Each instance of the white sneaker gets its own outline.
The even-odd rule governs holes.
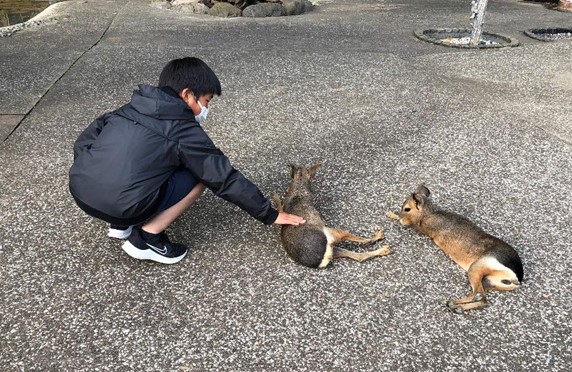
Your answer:
[[[132,232],[133,226],[123,226],[115,225],[111,224],[109,229],[108,232],[108,237],[119,239],[126,239],[130,236]]]
[[[127,240],[123,243],[122,248],[128,255],[136,259],[143,260],[149,260],[165,264],[173,264],[178,262],[186,256],[188,249],[185,245],[171,242],[165,233],[155,234],[147,241],[144,237],[140,227],[135,227],[132,233]]]

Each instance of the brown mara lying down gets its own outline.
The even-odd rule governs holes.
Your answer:
[[[517,289],[523,278],[523,268],[521,260],[515,249],[503,241],[485,232],[466,218],[457,214],[439,209],[432,201],[429,189],[421,184],[407,199],[403,204],[399,215],[388,212],[389,217],[400,221],[403,225],[410,226],[421,233],[431,238],[438,247],[442,250],[454,261],[467,271],[469,281],[472,288],[472,293],[466,297],[448,302],[448,307],[457,312],[479,308],[486,306],[486,290],[493,290],[503,291]]]
[[[311,183],[320,164],[315,164],[307,168],[291,166],[291,182],[282,201],[277,194],[274,198],[279,210],[302,217],[307,221],[303,224],[298,226],[288,225],[283,225],[281,229],[281,240],[283,246],[292,259],[302,265],[313,268],[326,268],[333,258],[349,258],[361,262],[376,256],[383,256],[390,253],[389,247],[385,246],[373,251],[359,253],[334,247],[335,244],[341,241],[350,241],[360,243],[366,243],[375,242],[383,239],[383,233],[379,230],[370,238],[359,237],[343,230],[327,227],[313,204],[313,195],[311,189]]]

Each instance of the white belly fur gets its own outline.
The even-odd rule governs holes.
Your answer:
[[[330,228],[324,227],[323,232],[326,236],[327,240],[327,244],[326,251],[322,260],[319,266],[319,268],[325,268],[328,266],[331,261],[333,257],[333,246],[334,238],[329,229]]]

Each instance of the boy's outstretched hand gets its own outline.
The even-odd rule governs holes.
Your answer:
[[[286,213],[284,212],[280,212],[276,220],[275,220],[274,224],[283,225],[296,225],[302,224],[306,222],[303,218],[295,215]]]

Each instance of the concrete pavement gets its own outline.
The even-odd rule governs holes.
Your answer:
[[[0,370],[9,371],[567,371],[572,368],[571,269],[570,217],[572,168],[572,41],[542,42],[528,38],[521,32],[527,28],[572,27],[572,14],[549,10],[538,4],[507,0],[490,2],[485,29],[520,39],[520,47],[496,50],[458,50],[421,42],[412,36],[413,29],[468,26],[468,1],[325,0],[312,12],[301,16],[266,19],[224,19],[175,13],[150,7],[146,1],[71,1],[57,4],[59,21],[0,39],[0,136],[7,139],[0,144]],[[74,138],[98,115],[127,102],[138,83],[155,84],[166,61],[183,56],[198,56],[207,62],[221,79],[224,95],[213,100],[205,129],[236,166],[268,195],[286,189],[289,163],[323,162],[315,186],[318,207],[328,224],[365,235],[382,228],[394,254],[364,263],[337,261],[325,271],[308,270],[294,264],[280,247],[278,227],[265,227],[235,207],[208,193],[168,231],[172,239],[188,244],[192,251],[180,264],[169,266],[135,261],[123,253],[119,242],[106,237],[106,225],[85,215],[75,205],[66,188]],[[447,311],[443,304],[447,298],[464,296],[470,289],[465,274],[427,239],[385,218],[386,210],[395,210],[420,181],[431,189],[437,202],[464,215],[517,248],[525,264],[525,280],[518,292],[490,294],[490,307],[461,316]]]

